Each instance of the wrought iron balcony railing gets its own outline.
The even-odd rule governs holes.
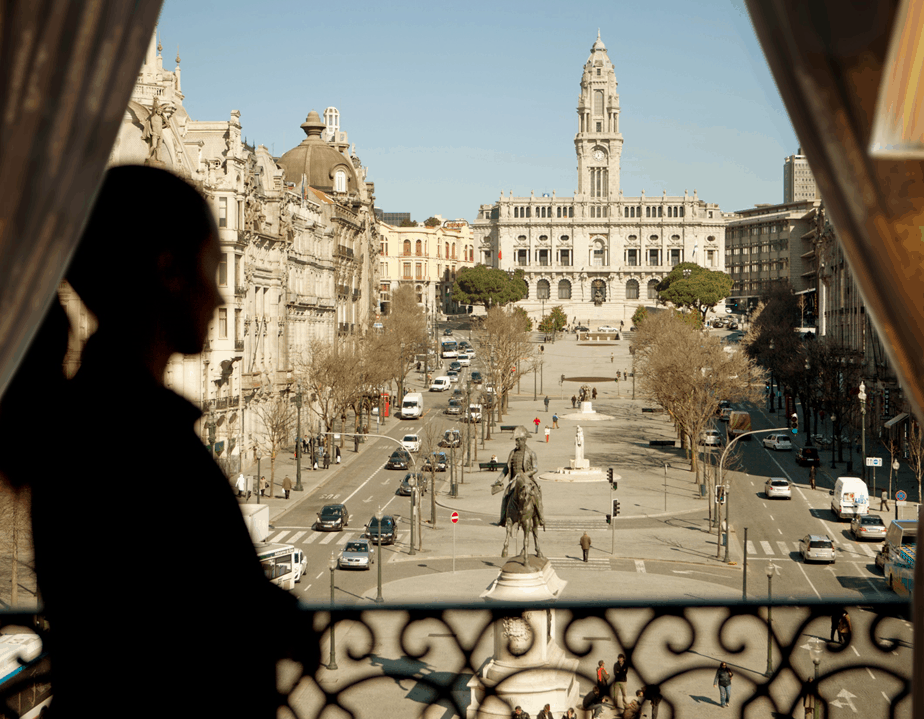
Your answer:
[[[285,661],[279,664],[280,686],[289,687],[281,699],[299,719],[339,714],[356,717],[415,716],[468,717],[509,716],[514,701],[534,717],[549,702],[556,718],[573,705],[579,718],[592,716],[581,707],[596,681],[595,669],[599,659],[609,668],[622,653],[630,668],[627,688],[630,698],[641,687],[657,686],[662,698],[659,708],[662,717],[718,717],[719,690],[713,686],[720,661],[733,671],[729,717],[803,717],[806,694],[816,698],[816,717],[861,715],[867,718],[911,717],[911,644],[910,603],[900,602],[847,607],[853,630],[839,642],[830,619],[845,607],[836,603],[782,604],[667,602],[548,603],[519,606],[501,604],[402,606],[380,608],[367,598],[354,606],[307,605],[317,632],[300,639],[313,647],[320,666],[304,667]],[[50,680],[46,672],[34,671],[0,688],[0,699],[6,706],[16,693]],[[0,630],[12,626],[35,626],[34,616],[0,612]],[[641,713],[652,717],[651,702],[644,702]],[[611,697],[602,716],[613,716]],[[503,662],[491,660],[504,653]]]

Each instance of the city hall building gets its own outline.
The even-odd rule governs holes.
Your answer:
[[[481,262],[508,271],[523,269],[528,289],[527,298],[519,303],[536,319],[552,307],[562,305],[569,318],[592,326],[629,320],[639,305],[655,305],[657,284],[680,262],[691,261],[711,269],[724,269],[724,217],[718,206],[699,200],[696,191],[678,196],[624,196],[620,187],[620,160],[624,138],[620,132],[620,107],[614,68],[599,34],[583,70],[578,107],[578,131],[574,139],[578,169],[578,188],[574,197],[540,196],[518,197],[502,195],[496,203],[481,205],[472,231]]]

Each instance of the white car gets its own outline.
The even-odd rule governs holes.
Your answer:
[[[409,452],[419,452],[421,444],[420,437],[416,434],[407,434],[402,438],[401,445]]]
[[[788,451],[792,450],[793,446],[789,438],[784,434],[772,434],[763,439],[763,446],[767,448],[775,450]]]
[[[771,477],[766,480],[765,487],[765,496],[767,499],[776,498],[781,498],[792,499],[792,493],[791,484],[788,479],[781,477]]]
[[[597,328],[596,332],[602,332],[611,333],[620,331],[618,328],[609,326],[602,326]]]
[[[435,378],[428,389],[432,392],[445,391],[450,390],[451,384],[449,377],[445,376],[440,376]]]
[[[699,444],[706,446],[722,446],[722,436],[716,429],[707,429],[702,432],[700,436]]]
[[[469,354],[465,353],[466,354],[459,354],[456,359],[459,363],[463,367],[471,365],[471,358]]]

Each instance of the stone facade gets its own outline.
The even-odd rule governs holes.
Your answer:
[[[701,201],[696,194],[645,196],[624,197],[620,185],[620,159],[624,140],[619,130],[620,105],[614,68],[599,35],[584,66],[577,110],[579,118],[578,131],[574,139],[578,168],[578,191],[572,198],[552,195],[517,197],[502,194],[497,203],[481,205],[473,229],[478,259],[484,264],[510,271],[523,269],[529,296],[519,304],[537,320],[551,307],[561,305],[569,318],[596,326],[628,321],[638,306],[657,302],[654,288],[679,262],[692,261],[711,269],[723,271],[725,255],[724,217],[717,205]]]
[[[217,448],[223,459],[230,457],[229,470],[261,443],[262,431],[256,406],[293,388],[293,371],[299,356],[315,339],[332,340],[339,334],[359,332],[370,320],[377,296],[378,264],[370,260],[379,250],[373,212],[373,187],[353,148],[346,145],[346,133],[338,130],[325,145],[327,156],[349,170],[349,186],[312,187],[300,176],[287,176],[285,165],[262,145],[252,147],[243,140],[240,112],[234,110],[225,121],[192,121],[182,104],[180,57],[173,72],[164,69],[160,46],[152,39],[110,158],[110,165],[147,164],[167,169],[195,184],[214,208],[222,253],[218,281],[224,305],[216,311],[204,353],[171,358],[164,383],[203,409],[200,433],[205,441],[213,421]],[[94,321],[65,282],[60,293],[76,332],[68,356],[68,371],[76,371],[83,342],[94,329]],[[139,198],[139,215],[170,228],[170,207],[161,205],[159,198]],[[327,168],[314,167],[319,175]]]
[[[442,225],[435,227],[397,227],[383,223],[379,224],[380,244],[379,248],[380,280],[379,305],[381,314],[387,314],[392,289],[400,283],[413,283],[418,294],[418,302],[429,313],[455,314],[462,309],[450,299],[457,271],[462,268],[474,266],[475,251],[471,228],[466,221],[444,221]]]

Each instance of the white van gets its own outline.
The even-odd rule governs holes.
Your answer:
[[[434,378],[429,388],[430,392],[448,391],[451,387],[451,382],[449,376],[441,376]]]
[[[839,519],[850,518],[867,514],[869,507],[869,497],[867,485],[861,478],[844,476],[837,479],[832,494],[831,507],[832,511]]]
[[[409,393],[404,396],[401,408],[401,416],[403,419],[418,418],[422,416],[423,412],[423,399],[421,393]]]

